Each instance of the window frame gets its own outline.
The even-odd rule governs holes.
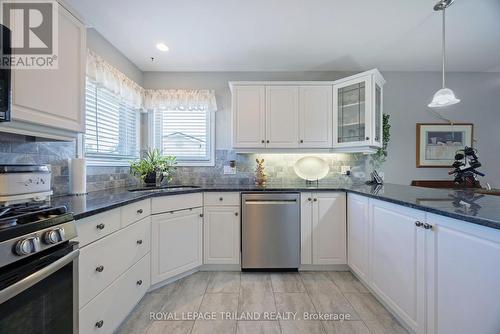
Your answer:
[[[85,148],[85,139],[86,133],[83,133],[77,140],[81,142],[77,145],[81,145],[82,153],[86,160],[86,166],[97,166],[120,167],[130,167],[130,162],[140,158],[141,138],[141,123],[140,110],[136,110],[135,116],[136,120],[136,136],[135,140],[138,153],[137,157],[128,158],[124,157],[118,157],[111,155],[107,156],[103,153],[102,157],[97,154],[88,154]],[[85,103],[85,123],[87,116],[87,108]],[[93,80],[87,77],[86,80],[85,85],[87,85],[87,80]],[[98,84],[94,82],[97,90],[99,88]],[[120,101],[120,103],[125,103],[127,102]],[[115,93],[109,92],[113,95]],[[116,94],[117,95],[121,100],[121,97]]]
[[[182,167],[215,167],[215,122],[216,120],[215,115],[215,111],[207,111],[208,115],[207,120],[207,132],[208,130],[207,138],[208,154],[209,160],[181,160],[177,159],[177,166]],[[148,120],[147,129],[148,133],[146,137],[148,142],[147,145],[143,145],[143,149],[146,149],[148,147],[156,147],[155,138],[155,110],[148,110]]]

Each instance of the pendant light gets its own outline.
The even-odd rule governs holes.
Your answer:
[[[446,41],[445,36],[445,12],[448,7],[455,1],[453,0],[440,0],[434,7],[434,11],[442,11],[442,88],[435,93],[431,102],[428,106],[432,108],[436,108],[448,106],[455,104],[460,102],[460,99],[457,99],[453,91],[445,86],[445,57],[446,59],[445,44]]]

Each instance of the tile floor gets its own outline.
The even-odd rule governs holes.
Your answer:
[[[350,272],[255,273],[225,272],[198,272],[178,281],[148,293],[124,322],[117,332],[121,334],[173,334],[206,333],[222,334],[229,333],[252,334],[256,333],[267,334],[309,333],[376,334],[408,333]],[[304,314],[318,315],[323,313],[332,317],[342,315],[350,315],[349,321],[329,320],[312,320],[305,318]],[[210,315],[211,319],[189,319],[194,313]],[[263,319],[267,315],[283,315],[282,319]],[[150,312],[158,313],[156,319],[166,318],[162,320],[150,319]],[[257,320],[248,320],[252,316],[261,318]],[[178,320],[167,320],[175,316]],[[234,314],[240,318],[234,320]],[[283,319],[288,315],[291,319]]]

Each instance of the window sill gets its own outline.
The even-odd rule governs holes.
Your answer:
[[[90,167],[130,167],[130,161],[128,161],[122,160],[124,161],[116,160],[108,160],[92,158],[86,158],[86,165]]]

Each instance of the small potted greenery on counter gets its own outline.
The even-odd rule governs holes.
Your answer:
[[[140,178],[146,186],[152,186],[156,185],[157,179],[160,184],[164,180],[171,182],[177,164],[175,156],[163,156],[159,149],[154,148],[147,151],[144,157],[131,163],[130,169],[132,174]]]

